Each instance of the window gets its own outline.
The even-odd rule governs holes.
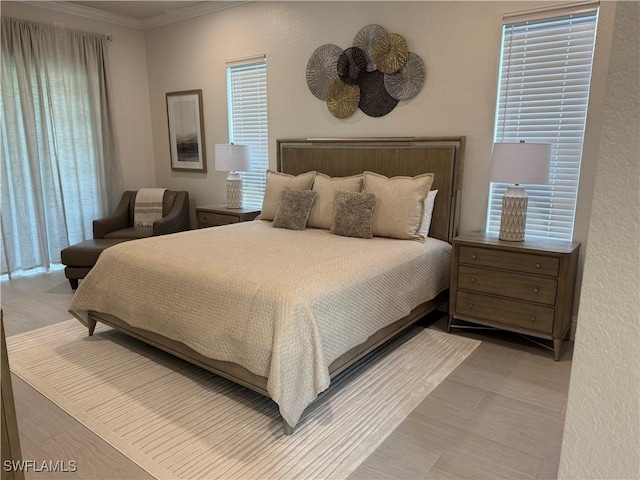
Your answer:
[[[264,56],[227,63],[228,116],[229,120],[229,141],[233,143],[251,145],[251,172],[241,172],[243,180],[243,204],[261,207],[266,183],[266,171],[269,165],[268,152],[267,93],[266,70],[266,60]]]
[[[503,26],[500,74],[494,138],[494,142],[536,142],[552,144],[551,157],[550,185],[525,186],[529,198],[526,229],[528,235],[569,240],[572,236],[590,85],[597,21],[597,5],[592,5],[579,11],[541,19],[526,19],[506,18]],[[498,233],[500,226],[501,199],[509,184],[492,183],[490,191],[487,231]]]

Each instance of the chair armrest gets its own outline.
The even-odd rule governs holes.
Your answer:
[[[182,231],[189,230],[190,226],[189,219],[189,200],[187,192],[178,192],[171,210],[167,215],[155,221],[153,225],[153,234],[154,236],[174,233]]]
[[[129,197],[124,195],[115,211],[110,215],[93,221],[93,235],[94,239],[101,239],[108,233],[117,230],[124,229],[129,227]]]

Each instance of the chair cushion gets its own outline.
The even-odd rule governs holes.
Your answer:
[[[117,230],[105,234],[105,239],[124,239],[131,240],[136,239],[147,238],[153,236],[153,227],[130,227],[125,229]]]
[[[90,267],[94,266],[100,254],[107,248],[122,242],[127,241],[127,239],[92,239],[64,248],[61,252],[61,261],[64,265],[76,267]]]

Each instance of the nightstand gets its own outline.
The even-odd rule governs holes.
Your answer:
[[[212,227],[254,220],[260,214],[260,210],[252,207],[242,208],[228,208],[224,205],[214,205],[212,206],[206,206],[196,207],[197,228],[201,228]]]
[[[499,241],[497,235],[475,232],[454,238],[453,245],[448,329],[458,326],[453,323],[456,319],[515,332],[552,341],[555,360],[560,360],[562,341],[570,331],[579,249],[580,243],[567,241],[526,239],[522,242]]]

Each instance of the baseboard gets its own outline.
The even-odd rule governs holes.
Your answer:
[[[575,340],[575,336],[577,325],[577,316],[575,315],[572,316],[570,331],[570,340],[573,341]]]

